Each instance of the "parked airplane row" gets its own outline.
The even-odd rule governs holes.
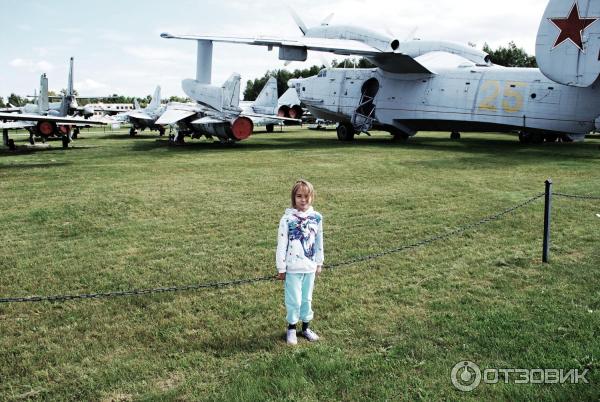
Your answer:
[[[279,48],[279,59],[289,61],[306,61],[308,50],[365,57],[377,67],[369,69],[330,68],[322,70],[317,76],[290,81],[301,101],[315,117],[338,122],[337,132],[339,140],[350,141],[355,135],[377,129],[389,131],[395,138],[406,139],[421,130],[447,130],[457,139],[460,131],[518,132],[521,141],[538,143],[581,138],[596,129],[596,122],[600,116],[600,92],[598,81],[600,70],[600,0],[550,0],[540,24],[536,44],[536,58],[540,68],[509,68],[493,65],[488,54],[470,47],[443,41],[401,41],[360,27],[329,25],[327,20],[320,27],[308,28],[297,18],[298,25],[303,36],[299,38],[225,37],[204,34],[190,35],[163,33],[162,38],[192,40],[198,43],[198,77],[209,78],[213,43],[219,42]]]
[[[213,42],[220,42],[279,48],[279,59],[287,61],[305,61],[309,51],[329,52],[337,55],[365,57],[377,67],[365,69],[326,68],[313,77],[289,80],[292,91],[316,118],[337,122],[337,135],[341,141],[351,141],[355,135],[374,129],[389,131],[396,139],[407,139],[421,130],[448,130],[453,138],[460,138],[460,131],[518,132],[523,143],[578,139],[596,129],[596,123],[600,118],[600,99],[598,86],[600,42],[600,0],[550,0],[539,26],[536,45],[536,58],[540,68],[509,68],[493,65],[488,54],[471,47],[444,41],[402,41],[361,27],[329,24],[329,17],[318,27],[309,28],[295,15],[296,22],[302,34],[300,38],[230,37],[161,33],[162,38],[192,40],[197,42],[197,78],[182,80],[182,89],[194,103],[161,105],[158,90],[149,108],[127,112],[126,117],[133,125],[131,135],[144,128],[157,129],[170,125],[178,128],[174,141],[181,142],[185,136],[216,138],[224,143],[243,140],[251,136],[255,124],[265,124],[268,132],[277,123],[297,119],[300,112],[295,106],[273,106],[273,82],[269,82],[255,103],[248,105],[239,102],[240,76],[235,73],[221,86],[211,86]]]

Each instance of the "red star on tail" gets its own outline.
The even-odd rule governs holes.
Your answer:
[[[581,18],[579,13],[577,1],[575,1],[568,18],[550,18],[550,20],[555,26],[561,30],[559,35],[554,44],[553,49],[569,39],[574,44],[582,51],[584,51],[583,46],[583,31],[590,25],[597,21],[600,18]]]

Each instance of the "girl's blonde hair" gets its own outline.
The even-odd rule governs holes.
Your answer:
[[[310,199],[310,203],[314,202],[315,193],[313,185],[308,181],[303,179],[298,179],[300,180],[297,180],[292,189],[291,194],[291,204],[293,208],[296,208],[295,201],[295,197],[298,192],[301,188],[304,188],[308,191]]]

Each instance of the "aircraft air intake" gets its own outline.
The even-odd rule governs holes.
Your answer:
[[[393,39],[390,44],[390,48],[394,51],[395,51],[399,48],[400,44],[400,41],[397,39]]]

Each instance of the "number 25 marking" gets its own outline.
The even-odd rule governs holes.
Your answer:
[[[521,92],[516,89],[526,87],[526,83],[512,82],[506,82],[503,92],[502,106],[502,110],[507,113],[516,113],[522,110],[524,102],[524,98]],[[485,94],[484,98],[478,106],[478,109],[496,112],[498,109],[496,105],[500,94],[500,81],[485,81],[482,86],[481,93]]]

